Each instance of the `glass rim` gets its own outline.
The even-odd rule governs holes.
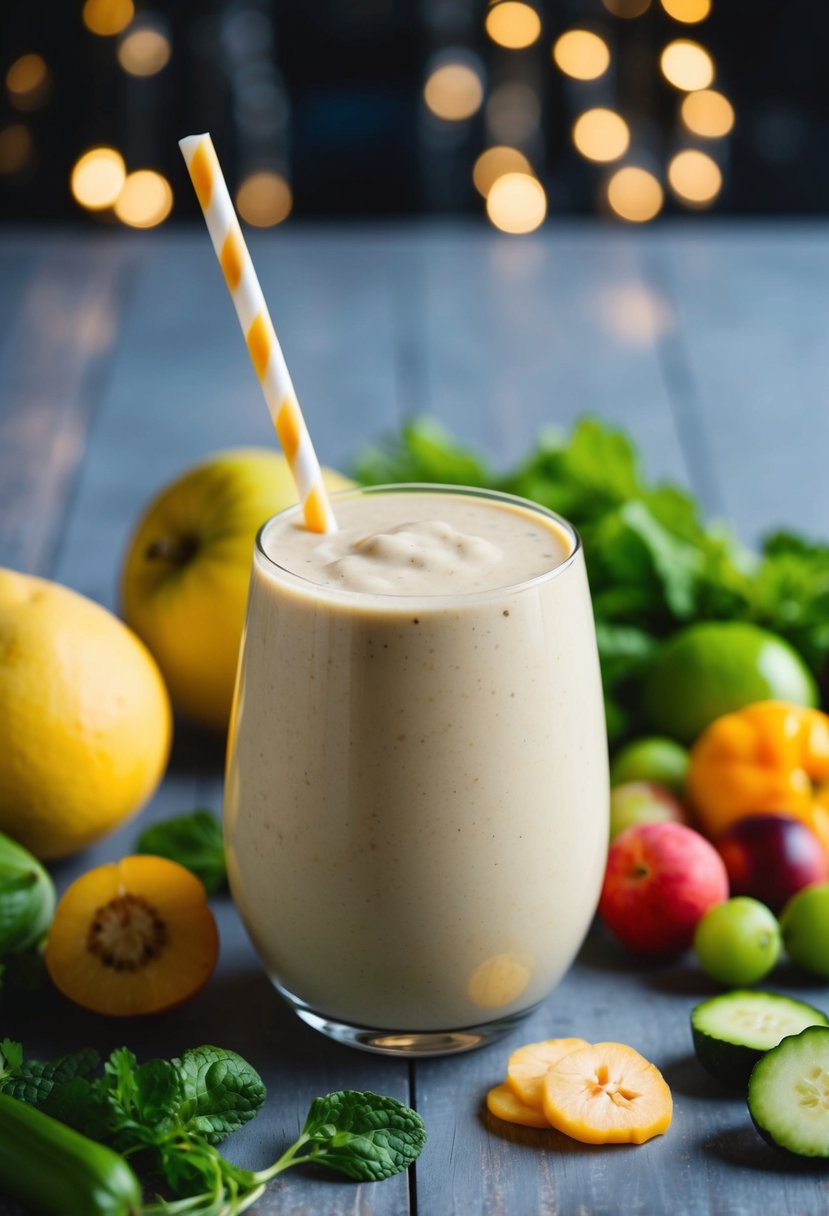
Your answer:
[[[302,504],[296,503],[272,515],[259,528],[255,536],[254,559],[259,558],[266,564],[266,568],[291,587],[314,594],[315,598],[341,603],[382,606],[386,609],[396,606],[408,610],[415,606],[441,608],[451,602],[467,604],[479,603],[531,589],[557,577],[573,565],[583,546],[578,530],[565,518],[549,508],[520,496],[488,488],[453,484],[418,482],[402,482],[363,486],[356,485],[337,491],[329,496],[333,506],[340,500],[373,494],[418,493],[441,493],[502,503],[521,508],[551,520],[561,529],[571,546],[570,552],[561,562],[529,578],[480,591],[436,593],[408,592],[401,594],[374,593],[320,584],[280,563],[267,552],[264,546],[265,533],[274,525],[293,515],[301,514]]]

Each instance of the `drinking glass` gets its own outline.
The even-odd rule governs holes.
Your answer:
[[[317,584],[279,563],[279,533],[301,519],[297,506],[267,522],[257,537],[229,744],[224,819],[231,893],[271,981],[304,1021],[341,1042],[390,1055],[433,1055],[464,1050],[488,1041],[538,1005],[568,969],[586,933],[598,900],[608,838],[608,783],[605,723],[593,618],[581,543],[572,525],[538,505],[485,490],[435,486],[390,486],[346,491],[333,497],[334,510],[353,495],[368,496],[380,529],[388,494],[415,493],[429,518],[429,495],[461,495],[505,511],[519,507],[556,534],[566,556],[541,574],[511,586],[453,595],[373,594]]]

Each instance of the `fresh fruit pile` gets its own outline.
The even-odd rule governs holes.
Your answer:
[[[514,1051],[508,1059],[506,1081],[490,1090],[485,1101],[489,1112],[502,1120],[537,1128],[552,1128],[578,1141],[590,1144],[628,1143],[640,1144],[668,1130],[672,1115],[672,1098],[669,1088],[657,1068],[629,1046],[613,1042],[589,1043],[579,1038],[560,1038],[529,1044]]]
[[[599,910],[608,929],[630,950],[644,955],[669,956],[693,946],[699,963],[710,976],[726,986],[757,984],[774,968],[784,946],[790,958],[814,974],[829,975],[829,717],[814,709],[782,701],[762,701],[731,711],[707,724],[688,753],[672,740],[653,737],[630,743],[620,750],[611,766],[610,845]],[[658,781],[657,777],[672,781],[672,790]]]

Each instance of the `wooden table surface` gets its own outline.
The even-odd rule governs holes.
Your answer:
[[[651,473],[690,484],[710,514],[726,517],[749,541],[778,523],[829,536],[829,496],[824,493],[829,445],[829,226],[727,225],[707,222],[640,231],[557,223],[540,235],[514,240],[474,226],[299,227],[251,238],[252,251],[322,460],[344,468],[360,443],[391,429],[412,412],[429,411],[502,465],[516,459],[543,424],[567,425],[588,411],[623,425],[635,436]],[[297,1135],[311,1097],[338,1087],[373,1088],[417,1106],[430,1136],[415,1170],[380,1184],[358,1185],[331,1176],[290,1171],[255,1207],[257,1213],[381,1216],[534,1216],[818,1214],[828,1209],[829,1183],[818,1166],[793,1167],[762,1144],[752,1129],[743,1100],[723,1094],[694,1063],[688,1021],[691,1006],[711,990],[690,960],[638,969],[597,932],[565,980],[534,1016],[495,1045],[460,1057],[411,1063],[375,1057],[334,1045],[307,1028],[280,1002],[259,967],[228,898],[214,901],[223,937],[220,969],[198,999],[174,1014],[145,1022],[115,1023],[84,1014],[53,993],[26,1007],[4,1006],[0,1030],[43,1056],[90,1044],[106,1050],[125,1042],[144,1059],[209,1041],[238,1050],[262,1072],[269,1101],[254,1123],[227,1142],[227,1153],[242,1164],[266,1165]],[[4,232],[0,237],[0,563],[57,579],[110,606],[128,531],[151,493],[191,463],[225,445],[273,443],[273,436],[206,233],[200,228],[180,233]],[[643,1147],[591,1148],[557,1135],[499,1125],[481,1111],[486,1089],[502,1077],[507,1053],[522,1042],[563,1034],[630,1042],[658,1064],[673,1088],[676,1114],[668,1134]],[[141,822],[221,801],[223,743],[180,723],[169,774]],[[91,865],[131,852],[138,828],[133,822],[55,873],[60,887]],[[780,970],[774,986],[828,1007],[829,991]],[[0,1198],[0,1216],[19,1210]]]

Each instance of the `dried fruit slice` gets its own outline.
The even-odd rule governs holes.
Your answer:
[[[659,1071],[630,1046],[612,1042],[602,1042],[570,1053],[549,1068],[543,1080],[543,1110],[552,1126],[579,1141],[587,1143],[642,1143],[666,1130],[671,1123],[672,1101],[670,1089]]]
[[[218,934],[202,883],[180,864],[163,858],[139,855],[93,869],[75,881],[59,901],[46,945],[45,962],[53,982],[68,998],[93,1012],[121,1016],[161,1012],[188,1000],[207,982],[218,956]]]
[[[487,1109],[498,1118],[510,1122],[537,1128],[549,1128],[550,1124],[541,1109],[529,1106],[520,1101],[508,1084],[504,1083],[493,1088],[488,1092],[486,1100]]]
[[[585,1040],[578,1038],[561,1038],[531,1043],[519,1048],[510,1055],[507,1070],[507,1083],[518,1099],[525,1105],[541,1109],[543,1101],[542,1081],[549,1067],[571,1052],[590,1045]]]

